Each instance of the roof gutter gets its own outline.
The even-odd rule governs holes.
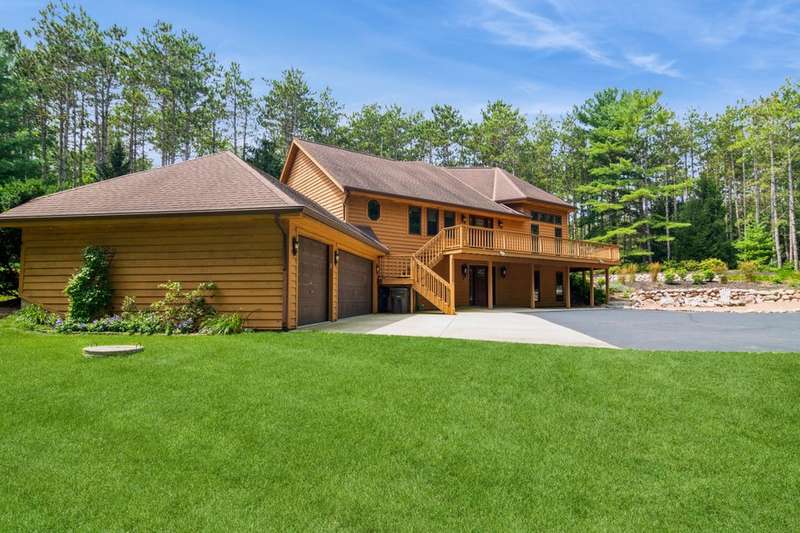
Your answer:
[[[73,221],[91,219],[134,219],[156,217],[206,216],[244,215],[255,214],[284,213],[299,212],[304,209],[300,206],[286,206],[288,207],[218,210],[182,211],[178,212],[174,211],[135,212],[125,213],[102,213],[51,215],[19,216],[6,216],[0,215],[0,227],[18,227],[19,223],[54,221]]]
[[[282,269],[283,273],[282,280],[283,284],[282,299],[282,330],[288,330],[288,257],[289,237],[288,232],[284,226],[279,213],[274,213],[274,219],[276,224],[283,235],[282,246]]]

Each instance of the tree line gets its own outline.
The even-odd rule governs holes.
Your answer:
[[[288,146],[294,136],[396,159],[421,160],[443,166],[480,165],[501,167],[575,204],[569,236],[619,244],[628,262],[717,257],[729,262],[757,253],[760,262],[799,269],[794,170],[800,107],[800,87],[789,80],[772,94],[750,102],[739,102],[714,115],[691,110],[680,116],[662,102],[660,91],[604,89],[559,118],[541,114],[530,118],[502,99],[486,103],[478,120],[468,120],[452,105],[437,104],[425,113],[393,105],[368,104],[348,114],[327,86],[313,91],[301,70],[290,68],[275,79],[249,77],[237,62],[222,65],[196,35],[161,21],[134,34],[119,26],[103,27],[82,8],[63,3],[46,5],[25,32],[31,44],[25,47],[16,32],[0,31],[0,204],[6,208],[32,196],[228,149],[273,175],[279,173]]]

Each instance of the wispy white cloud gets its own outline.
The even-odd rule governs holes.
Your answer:
[[[615,67],[616,63],[592,43],[591,39],[576,29],[538,13],[520,7],[508,0],[487,0],[487,5],[495,9],[499,16],[485,20],[480,24],[483,29],[495,35],[505,44],[539,50],[560,50],[573,51],[581,54],[595,62]]]
[[[630,64],[643,70],[651,73],[675,78],[682,77],[681,73],[674,67],[675,61],[670,61],[662,60],[657,53],[645,54],[640,55],[634,54],[627,54],[626,58]]]
[[[570,51],[579,54],[595,63],[616,68],[634,68],[650,73],[670,77],[682,77],[681,73],[674,67],[676,61],[663,59],[656,53],[623,54],[618,48],[606,45],[607,50],[597,44],[590,34],[575,26],[564,22],[564,15],[568,12],[563,0],[549,0],[546,7],[550,8],[549,14],[541,7],[537,10],[521,7],[512,0],[483,0],[484,5],[489,8],[489,13],[478,25],[496,37],[503,44],[543,51]]]

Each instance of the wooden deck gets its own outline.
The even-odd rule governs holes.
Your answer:
[[[412,258],[416,256],[424,259],[428,258],[432,259],[445,255],[471,256],[475,257],[542,260],[549,262],[569,262],[577,265],[582,264],[599,268],[620,264],[619,248],[614,245],[593,242],[532,235],[529,233],[464,225],[459,225],[444,229],[415,255],[389,255],[382,258],[381,265],[381,276],[383,284],[402,284],[412,277]],[[429,266],[434,261],[428,261]]]

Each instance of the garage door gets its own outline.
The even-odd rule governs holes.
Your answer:
[[[299,325],[311,324],[328,320],[328,302],[329,298],[328,283],[328,245],[300,236],[299,257]]]
[[[370,261],[345,252],[340,252],[339,263],[338,314],[340,318],[370,313],[372,312],[372,265]]]

